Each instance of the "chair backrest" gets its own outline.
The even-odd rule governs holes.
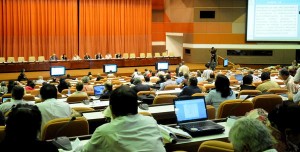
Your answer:
[[[89,96],[94,96],[94,91],[86,91],[86,92],[88,95]]]
[[[205,93],[195,93],[191,95],[194,96],[203,96],[203,97],[207,94]]]
[[[145,116],[149,116],[152,117],[152,114],[150,112],[146,111],[142,111],[138,112],[138,113]]]
[[[38,59],[39,62],[41,62],[45,61],[45,57],[43,56],[39,56]]]
[[[150,77],[150,81],[151,83],[155,83],[160,79],[157,77]]]
[[[230,143],[225,142],[221,141],[211,140],[209,141],[204,141],[200,146],[198,150],[198,152],[234,152],[234,149],[232,144]]]
[[[164,90],[175,90],[176,88],[180,88],[180,86],[178,85],[168,85],[164,87]]]
[[[147,53],[146,56],[146,58],[152,58],[152,53]]]
[[[175,95],[158,95],[160,96],[156,96],[153,101],[153,104],[160,104],[169,103],[173,103],[173,99],[177,98],[177,96]]]
[[[88,112],[95,111],[95,109],[88,107],[73,107],[72,109],[76,111],[81,113],[82,112]]]
[[[205,90],[209,90],[215,88],[215,85],[213,84],[206,84],[203,86],[207,89]]]
[[[162,55],[163,57],[167,57],[168,56],[167,52],[163,52]]]
[[[150,95],[151,94],[155,96],[155,92],[153,91],[140,91],[136,94],[139,96],[140,95]]]
[[[156,53],[155,52],[154,57],[161,57],[160,53]]]
[[[10,93],[6,93],[8,94],[5,94],[1,97],[11,98],[12,96],[12,94]]]
[[[5,58],[4,57],[0,57],[0,62],[2,62],[0,63],[5,62]]]
[[[268,90],[267,91],[267,92],[275,94],[283,94],[288,93],[288,90],[284,88],[272,88]]]
[[[261,108],[267,111],[267,112],[271,112],[274,108],[275,110],[276,105],[280,104],[284,101],[282,99],[279,95],[273,94],[263,94],[265,95],[260,95],[253,98],[252,101],[255,109],[256,108]]]
[[[230,80],[230,84],[231,86],[234,85],[238,85],[239,84],[238,80],[233,79],[235,80]]]
[[[128,58],[136,58],[135,53],[130,53],[130,57]]]
[[[2,142],[5,137],[5,126],[0,126],[0,142]]]
[[[258,90],[243,90],[241,91],[240,91],[237,98],[239,99],[241,95],[258,95],[262,94],[262,92]]]
[[[24,62],[25,61],[24,57],[18,57],[18,62]]]
[[[30,94],[27,94],[23,96],[23,100],[30,101],[35,101],[35,96]]]
[[[216,108],[211,105],[206,105],[208,117],[208,119],[215,119],[215,115],[216,111],[215,113],[216,110],[214,109]]]
[[[40,90],[32,90],[31,93],[31,95],[35,96],[39,96],[40,94]]]
[[[67,103],[71,103],[82,102],[83,100],[87,100],[88,98],[88,96],[80,95],[76,95],[74,96],[69,96],[67,99]]]
[[[128,53],[123,53],[123,58],[128,59],[126,58],[130,58],[129,57]]]
[[[15,58],[13,57],[8,57],[7,62],[11,63],[9,62],[15,62]]]
[[[253,82],[253,85],[257,87],[259,85],[263,83],[260,81],[256,81],[258,82]]]
[[[61,94],[66,95],[68,94],[68,89],[63,89],[61,93]],[[76,89],[70,89],[70,93],[72,94],[72,93],[76,92]]]
[[[248,100],[243,101],[243,99],[236,99],[232,100],[226,100],[221,103],[218,109],[217,114],[217,118],[225,118],[229,116],[244,116],[246,112],[252,111],[254,107],[252,102]]]
[[[35,56],[30,56],[28,60],[29,62],[33,62],[37,60],[36,59]]]
[[[140,53],[140,58],[145,58],[146,57],[145,53]]]
[[[89,133],[89,125],[87,120],[83,117],[75,117],[77,118],[73,121],[70,124],[69,122],[71,118],[60,118],[54,119],[46,123],[46,125],[42,128],[41,137],[42,140],[46,140],[53,139],[60,136],[65,136],[70,137],[75,136],[88,135]],[[57,135],[57,131],[62,128],[63,128],[60,132]],[[67,126],[63,127],[61,127],[68,123],[69,123]]]

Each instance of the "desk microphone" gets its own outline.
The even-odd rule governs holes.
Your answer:
[[[64,136],[60,137],[57,137],[61,132],[64,128],[65,129],[72,121],[76,120],[76,117],[72,117],[69,121],[69,122],[65,124],[57,130],[56,135],[55,133],[55,137],[57,138],[53,139],[52,143],[58,148],[60,148],[64,150],[68,150],[68,151],[72,150],[72,146],[70,141],[68,137]]]

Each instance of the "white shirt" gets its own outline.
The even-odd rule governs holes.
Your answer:
[[[80,60],[82,59],[78,56],[74,56],[73,59],[74,60]]]
[[[112,58],[111,54],[107,54],[106,56],[105,54],[105,59],[111,59]]]
[[[39,79],[34,83],[37,84],[43,84],[45,81],[43,79]]]
[[[41,113],[42,117],[42,124],[41,128],[49,121],[58,118],[66,118],[71,116],[72,112],[72,110],[68,103],[61,101],[59,101],[53,98],[49,99],[48,99],[43,102],[37,104],[37,106],[39,109]]]
[[[298,68],[298,69],[295,76],[294,77],[294,82],[299,83],[300,81],[300,68]]]
[[[185,65],[181,65],[183,66],[180,66],[179,70],[179,74],[181,72],[184,74],[189,74],[189,67]]]
[[[214,72],[210,69],[207,69],[203,71],[202,76],[203,79],[206,80],[210,78],[210,74]]]
[[[147,116],[143,116],[139,114],[135,114],[137,115],[121,116],[114,119],[109,123],[101,125],[96,129],[88,143],[84,147],[82,150],[84,152],[164,152],[166,151],[163,144],[161,135],[156,122],[152,117]]]
[[[25,104],[26,102],[22,100],[17,100],[11,99],[11,101],[10,102],[6,102],[0,105],[0,111],[4,114],[11,110],[14,105],[21,104]]]
[[[294,83],[294,79],[293,76],[290,75],[285,81],[284,79],[284,85],[285,83],[287,90],[288,88],[288,91],[293,93],[296,92],[297,92],[299,86],[297,86],[299,85]]]

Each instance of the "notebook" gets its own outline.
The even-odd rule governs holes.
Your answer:
[[[225,131],[224,127],[212,121],[208,120],[207,121],[208,117],[205,100],[205,97],[183,97],[185,98],[180,98],[174,99],[174,104],[175,112],[177,120],[177,124],[185,131],[189,133],[191,136],[195,137],[204,135],[208,135],[222,133]]]
[[[103,85],[95,85],[94,88],[94,94],[95,98],[98,98],[102,95],[105,88],[105,86]]]

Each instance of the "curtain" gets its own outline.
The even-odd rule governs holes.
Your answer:
[[[49,59],[50,55],[54,53],[59,56],[65,53],[70,57],[75,53],[78,52],[78,7],[77,0],[2,0],[0,3],[0,56],[8,57],[13,56],[16,58],[22,55],[27,61],[29,56],[45,56],[45,59]]]
[[[137,57],[141,53],[146,53],[152,51],[151,42],[151,30],[152,8],[152,4],[151,0],[80,0],[79,13],[79,53],[82,57],[86,52],[92,56],[98,52],[104,55],[110,52],[113,56],[116,53],[135,53]]]

